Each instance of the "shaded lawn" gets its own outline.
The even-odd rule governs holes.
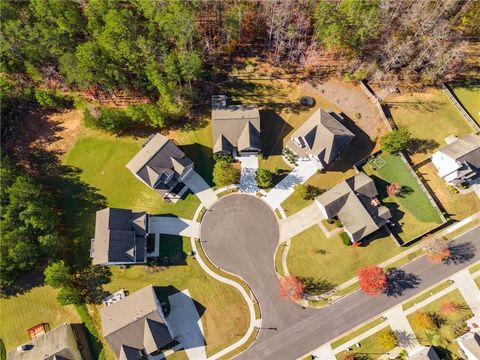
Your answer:
[[[451,218],[458,221],[463,219],[479,211],[480,211],[480,201],[474,192],[466,194],[452,193],[448,184],[444,180],[440,178],[433,164],[430,162],[418,168],[417,173],[421,175],[425,183],[430,187],[437,198]]]
[[[120,269],[116,267],[111,267],[112,275],[112,281],[104,287],[107,291],[113,292],[123,288],[131,293],[151,283],[156,289],[160,301],[164,301],[167,297],[178,290],[188,289],[194,300],[204,307],[205,311],[201,317],[202,323],[205,331],[207,355],[210,356],[237,341],[244,335],[248,327],[249,317],[247,305],[238,291],[234,288],[213,279],[205,273],[194,259],[187,257],[185,266],[176,266],[164,267],[156,272],[144,266],[135,266],[125,269]],[[170,256],[187,254],[191,251],[190,238],[169,236],[164,239],[163,246],[161,238],[160,253],[165,249]],[[179,251],[183,254],[173,254]]]
[[[444,92],[440,89],[432,88],[428,88],[424,92],[418,93],[408,93],[392,94],[384,99],[388,103],[393,119],[398,127],[406,127],[410,132],[414,138],[425,139],[433,139],[441,146],[446,145],[444,138],[450,135],[455,134],[461,136],[472,132],[472,128],[462,116],[458,110]],[[416,154],[411,157],[414,163],[419,163],[427,158],[430,154]]]
[[[470,319],[473,315],[471,311],[466,304],[459,290],[457,289],[431,303],[419,310],[430,312],[440,315],[443,323],[438,330],[433,331],[421,329],[414,327],[410,320],[415,313],[411,314],[407,317],[411,324],[414,332],[419,341],[423,345],[431,345],[435,346],[440,358],[448,358],[452,355],[456,357],[462,357],[459,352],[459,348],[456,342],[454,341],[456,337],[452,330],[452,324],[463,319]],[[455,313],[447,315],[441,312],[441,305],[446,301],[452,301],[460,304],[465,310]]]
[[[363,266],[380,263],[393,256],[402,252],[405,248],[398,247],[390,237],[380,231],[377,239],[370,241],[366,240],[367,245],[363,247],[344,246],[339,234],[327,239],[318,226],[314,225],[296,236],[292,238],[290,247],[287,258],[287,264],[290,274],[297,277],[310,277],[321,280],[325,279],[336,285],[340,284],[356,276],[357,271]],[[324,255],[316,252],[322,248],[328,252]]]
[[[387,326],[386,328],[369,336],[361,341],[360,342],[361,347],[352,346],[353,350],[351,353],[362,355],[364,360],[369,359],[376,359],[394,348],[386,348],[382,346],[380,342],[381,336],[383,332],[391,331],[391,327]],[[343,352],[336,354],[336,358],[340,360],[344,359],[345,355],[350,353],[344,350]]]
[[[468,85],[459,83],[461,84],[450,84],[451,88],[456,96],[468,112],[474,119],[476,122],[480,124],[480,84],[472,85]]]
[[[41,323],[48,323],[51,329],[57,327],[66,322],[81,322],[75,308],[71,305],[63,306],[58,303],[56,298],[58,291],[48,286],[40,286],[34,288],[23,294],[6,299],[0,298],[1,317],[0,326],[0,337],[5,344],[7,351],[29,340],[27,329]]]
[[[145,139],[137,140],[130,138],[118,138],[96,132],[88,132],[78,139],[75,145],[65,157],[64,163],[77,167],[82,170],[81,179],[97,189],[100,194],[106,197],[109,206],[113,207],[128,208],[136,210],[145,210],[152,214],[172,214],[191,219],[200,202],[197,197],[188,191],[181,200],[174,204],[164,202],[160,196],[135,177],[124,165],[137,153]]]
[[[433,228],[442,222],[436,210],[431,204],[425,194],[409,171],[405,163],[398,156],[387,154],[381,154],[386,163],[382,168],[375,167],[368,163],[363,167],[363,171],[369,175],[374,179],[378,193],[384,205],[390,208],[396,226],[392,230],[400,237],[403,242],[407,242]],[[395,197],[390,197],[386,192],[386,188],[391,182],[396,182],[401,186],[407,188],[410,193]]]

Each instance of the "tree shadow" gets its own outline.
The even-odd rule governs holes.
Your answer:
[[[262,153],[264,158],[275,155],[281,155],[283,150],[283,140],[294,128],[273,110],[260,110],[261,142],[262,140]]]
[[[395,297],[403,295],[406,290],[411,289],[417,287],[420,282],[420,278],[416,275],[412,273],[407,273],[403,270],[395,268],[391,268],[387,270],[387,287],[385,291],[385,294],[390,297],[391,296]]]
[[[308,278],[299,278],[302,282],[304,286],[304,291],[306,294],[313,295],[320,295],[325,293],[335,288],[336,285],[324,279],[315,279],[311,277],[306,277]]]
[[[402,185],[400,191],[398,195],[400,197],[404,197],[413,194],[414,192],[413,188],[412,188],[409,186]]]
[[[433,139],[429,139],[411,138],[408,142],[407,147],[407,151],[408,155],[421,154],[428,154],[432,152],[440,146],[438,142]]]
[[[461,243],[457,242],[453,242],[449,244],[450,256],[442,262],[447,265],[453,264],[455,265],[464,263],[470,260],[475,257],[475,246],[470,242],[463,242]]]
[[[395,337],[396,337],[400,346],[404,348],[409,347],[410,347],[416,344],[416,339],[415,335],[411,333],[404,330],[394,330]]]

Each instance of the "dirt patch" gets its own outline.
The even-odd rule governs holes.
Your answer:
[[[352,83],[341,81],[337,79],[331,79],[327,81],[315,83],[313,82],[304,82],[300,84],[301,89],[308,92],[318,93],[323,97],[334,104],[346,115],[355,122],[357,126],[361,128],[371,139],[376,139],[387,132],[385,125],[381,119],[376,106],[370,101],[366,95],[358,85]]]
[[[57,124],[57,129],[55,132],[55,140],[45,146],[48,151],[54,151],[62,153],[65,153],[72,148],[79,134],[83,128],[82,118],[84,113],[80,110],[70,110],[51,114],[46,118],[47,123],[52,123]]]

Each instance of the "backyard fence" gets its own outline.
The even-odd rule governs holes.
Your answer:
[[[480,132],[480,128],[479,126],[472,117],[458,100],[456,96],[454,94],[445,83],[442,83],[441,88],[454,104],[468,123],[469,123],[476,133]]]
[[[382,105],[380,101],[381,100],[366,83],[362,79],[359,83],[361,88],[363,89],[367,96],[374,104],[378,109],[380,114],[380,116],[384,122],[388,130],[391,131],[397,127],[390,116],[387,116],[387,112],[386,105]]]

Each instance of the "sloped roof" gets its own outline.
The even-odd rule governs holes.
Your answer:
[[[391,216],[390,212],[386,207],[382,206],[378,207],[372,204],[372,198],[377,197],[377,191],[373,180],[364,173],[360,173],[344,181],[317,197],[316,200],[323,205],[329,219],[337,215],[345,228],[352,236],[354,241],[360,240],[364,237],[374,232],[384,225]]]
[[[480,358],[480,333],[478,332],[469,332],[460,337],[461,338],[456,339],[457,342],[462,343],[465,348],[466,348],[473,354],[478,358]]]
[[[143,262],[145,258],[146,245],[145,238],[147,222],[147,216],[145,212],[134,212],[128,209],[107,208],[96,212],[95,236],[92,242],[93,249],[92,264],[103,264],[112,262],[125,263]]]
[[[164,346],[172,341],[170,333],[165,322],[163,314],[156,297],[153,286],[149,285],[133,293],[121,300],[103,308],[101,313],[102,323],[103,335],[116,355],[119,359],[122,352],[125,359],[130,359],[130,356],[135,355],[135,349],[144,349],[148,354],[155,351]]]
[[[476,168],[480,168],[480,136],[472,134],[469,134],[439,149],[438,151],[455,160],[459,162],[465,162],[475,167]]]
[[[408,357],[409,360],[440,360],[440,359],[432,346],[428,347],[424,347],[419,351],[412,355],[413,356]]]
[[[152,188],[156,185],[157,181],[161,179],[163,175],[168,175],[175,172],[179,177],[183,173],[176,171],[185,169],[186,167],[193,166],[193,163],[170,139],[158,133],[150,139],[135,156],[127,163],[126,167],[140,178]]]
[[[240,151],[247,149],[261,149],[260,132],[260,114],[258,108],[254,105],[232,105],[222,108],[213,108],[212,113],[214,153],[224,151],[231,152],[235,146]]]
[[[322,109],[318,109],[297,130],[293,133],[292,137],[300,137],[304,138],[309,148],[302,148],[305,153],[318,156],[320,160],[327,164],[333,161],[339,154],[353,139],[355,135],[330,114]]]

